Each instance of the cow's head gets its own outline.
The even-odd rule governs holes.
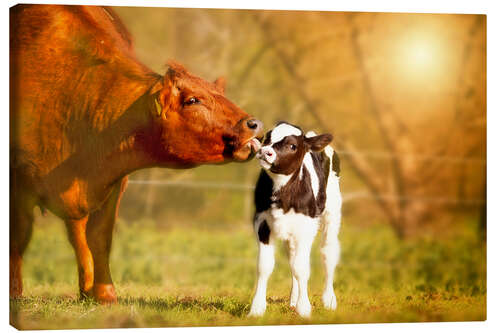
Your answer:
[[[154,104],[152,110],[155,126],[159,135],[161,154],[167,162],[181,165],[194,165],[204,163],[218,163],[226,161],[243,161],[248,159],[250,155],[258,149],[259,141],[255,138],[260,135],[263,127],[260,121],[250,116],[230,101],[224,97],[224,79],[217,79],[213,84],[191,74],[182,66],[174,62],[169,62],[169,68],[165,76],[151,91],[154,97]]]
[[[305,154],[310,151],[321,151],[332,141],[333,137],[331,134],[311,135],[304,135],[303,131],[298,127],[284,122],[279,122],[273,129],[267,132],[261,148],[259,150],[256,155],[262,167],[274,174],[289,175],[297,171],[301,167]]]

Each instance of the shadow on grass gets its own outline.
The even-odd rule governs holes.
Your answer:
[[[46,295],[36,296],[23,296],[16,298],[10,298],[10,305],[11,309],[15,309],[26,305],[39,304],[39,305],[66,306],[72,306],[87,307],[99,305],[100,304],[91,297],[87,297],[76,295],[71,295],[63,294],[65,295],[50,296]]]
[[[249,304],[235,299],[222,298],[218,299],[213,299],[205,297],[189,297],[175,298],[169,297],[165,298],[135,297],[128,297],[120,298],[119,296],[118,304],[128,306],[132,305],[152,309],[156,311],[168,311],[172,310],[189,311],[222,311],[239,318],[245,317],[249,309]]]
[[[222,311],[236,317],[245,317],[250,305],[248,302],[243,302],[233,298],[221,297],[222,298],[199,297],[119,297],[116,305],[121,306],[137,306],[143,308],[148,308],[157,311],[168,311],[172,310],[185,311]],[[65,295],[53,296],[49,296],[25,296],[14,299],[10,299],[10,307],[11,313],[16,317],[17,312],[23,308],[35,304],[55,307],[69,307],[74,306],[86,308],[101,305],[91,298]],[[279,302],[274,300],[270,302]]]
[[[26,318],[30,316],[36,320],[37,319],[44,318],[48,316],[49,311],[64,311],[70,308],[77,308],[81,311],[85,311],[100,305],[96,301],[91,298],[85,297],[80,297],[76,295],[66,295],[50,296],[24,296],[9,299],[9,321],[12,326],[18,329],[25,329],[24,324]],[[26,309],[28,309],[29,315],[27,315]]]

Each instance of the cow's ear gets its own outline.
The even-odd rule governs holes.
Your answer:
[[[171,60],[166,64],[168,65],[167,70],[164,76],[163,81],[164,86],[168,87],[169,86],[175,86],[176,83],[182,76],[187,75],[187,70],[180,64],[172,60]]]
[[[168,67],[163,79],[163,83],[165,86],[169,86],[169,85],[173,86],[177,80],[179,78],[180,74],[174,67]]]
[[[163,89],[163,80],[161,79],[154,84],[150,90],[150,95],[153,95],[157,93]]]
[[[163,79],[159,79],[153,86],[150,90],[149,93],[151,97],[152,95],[154,104],[152,108],[153,113],[158,117],[162,115],[163,107],[165,99],[165,97],[163,94]]]
[[[175,84],[178,77],[178,74],[175,69],[169,68],[163,78],[157,81],[150,90],[150,95],[154,95],[154,113],[160,116],[170,109],[175,108],[175,104],[179,102],[175,99],[180,95],[178,89]]]
[[[310,137],[306,137],[305,140],[306,145],[312,150],[315,151],[321,151],[333,140],[333,136],[330,134],[322,134],[316,136]]]
[[[223,94],[224,94],[226,85],[226,79],[223,77],[218,77],[214,82],[215,85],[218,90]]]

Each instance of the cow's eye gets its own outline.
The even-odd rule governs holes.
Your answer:
[[[195,98],[196,97],[192,97],[188,99],[183,103],[186,105],[191,105],[200,103],[199,99]]]
[[[296,150],[296,145],[295,144],[291,144],[290,147],[291,150]]]

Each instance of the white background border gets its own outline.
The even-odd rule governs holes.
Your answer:
[[[487,59],[488,73],[487,91],[488,101],[487,105],[488,169],[493,172],[488,172],[488,197],[494,200],[500,197],[499,190],[500,186],[498,173],[494,172],[500,169],[497,144],[499,143],[499,110],[498,97],[500,93],[499,78],[499,68],[500,56],[499,52],[500,12],[496,1],[482,1],[478,0],[460,1],[415,0],[411,1],[383,0],[372,1],[368,0],[330,1],[309,0],[305,1],[290,0],[285,3],[274,0],[241,0],[225,1],[221,0],[199,1],[151,1],[126,0],[80,1],[69,0],[63,1],[6,1],[3,5],[1,27],[2,84],[1,88],[3,107],[0,113],[1,134],[0,193],[0,200],[2,216],[0,237],[2,246],[0,250],[0,327],[5,328],[9,331],[15,331],[9,326],[8,277],[8,250],[9,170],[8,166],[9,146],[9,63],[8,59],[9,37],[9,7],[19,3],[85,4],[125,6],[174,7],[218,8],[270,9],[395,12],[487,14]],[[302,329],[324,331],[333,330],[347,332],[366,330],[373,332],[411,332],[453,330],[453,332],[477,330],[496,331],[500,328],[499,308],[499,282],[498,257],[500,240],[498,239],[499,213],[496,201],[491,201],[488,207],[488,263],[487,322],[481,322],[394,324],[369,324],[290,326],[270,326],[258,328],[281,332],[298,331]],[[231,330],[235,327],[210,327],[208,328],[168,328],[172,330],[218,332],[222,330]],[[124,332],[136,332],[136,329],[114,330],[99,330],[119,333]],[[237,331],[246,332],[254,331],[255,327],[239,327]],[[158,329],[144,329],[140,331],[160,330]]]

